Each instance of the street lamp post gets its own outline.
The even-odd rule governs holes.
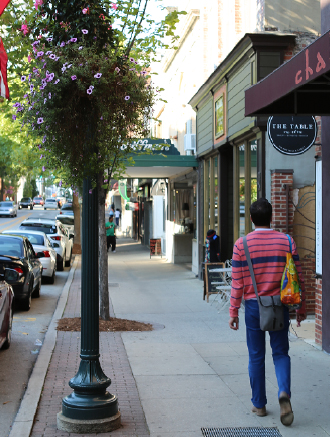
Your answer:
[[[70,380],[69,385],[75,391],[62,400],[62,410],[57,416],[57,424],[59,429],[70,432],[83,433],[108,432],[121,426],[120,412],[118,410],[118,401],[116,396],[109,393],[106,388],[111,384],[111,380],[102,371],[99,360],[99,302],[98,249],[98,196],[96,188],[91,191],[91,179],[85,179],[83,185],[82,243],[82,266],[81,289],[81,361],[77,374]]]

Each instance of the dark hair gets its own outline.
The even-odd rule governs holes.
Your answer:
[[[261,198],[251,204],[250,209],[250,213],[252,221],[256,226],[269,226],[271,221],[272,215],[272,206],[268,201],[268,200],[264,198]]]

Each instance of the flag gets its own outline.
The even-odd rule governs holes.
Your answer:
[[[1,16],[4,10],[7,6],[10,1],[11,0],[0,0],[0,16]]]
[[[6,53],[4,48],[2,39],[0,37],[0,96],[9,99],[9,91],[7,79],[7,67],[8,57]],[[0,0],[1,3],[2,0]]]

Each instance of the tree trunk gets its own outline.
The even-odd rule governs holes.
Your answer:
[[[74,194],[73,195],[73,201],[72,205],[74,214],[74,241],[72,253],[75,254],[81,254],[81,221],[80,208],[78,195]]]
[[[110,320],[109,299],[108,274],[108,258],[106,237],[105,222],[105,205],[106,191],[102,188],[103,182],[104,177],[103,172],[100,172],[98,177],[97,186],[99,198],[99,266],[99,286],[100,308],[100,317],[104,320]]]

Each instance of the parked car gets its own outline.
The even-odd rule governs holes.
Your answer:
[[[35,298],[40,296],[42,270],[42,266],[30,242],[26,237],[8,234],[0,234],[0,275],[5,275],[6,280],[13,288],[15,300],[21,303],[22,308],[27,311],[30,310],[32,294]]]
[[[69,238],[73,238],[74,236],[74,216],[70,214],[64,214],[62,215],[58,215],[56,218],[58,221],[62,223],[63,227],[65,227],[65,229],[67,229],[69,236]]]
[[[49,209],[57,209],[59,208],[57,199],[55,198],[46,198],[44,204],[44,210]]]
[[[47,235],[51,242],[53,247],[57,253],[57,269],[61,272],[64,268],[64,264],[69,267],[71,262],[72,256],[72,249],[73,243],[72,239],[70,239],[67,231],[60,222],[54,219],[31,218],[25,220],[20,224],[19,229],[26,230],[30,231],[31,230],[43,232]]]
[[[72,203],[65,203],[62,207],[60,211],[60,214],[64,214],[73,216],[74,215]]]
[[[57,254],[46,234],[44,232],[36,231],[12,230],[8,230],[3,232],[3,234],[20,235],[26,237],[30,242],[41,263],[43,268],[42,273],[42,277],[47,280],[53,285],[55,278],[55,274],[57,263]]]
[[[23,197],[19,203],[18,206],[19,209],[26,208],[30,209],[31,211],[33,208],[33,202],[31,198],[29,197]]]
[[[13,305],[14,293],[11,285],[3,280],[6,276],[6,271],[10,276],[10,271],[5,270],[5,271],[0,280],[0,298],[1,302],[0,307],[0,349],[9,349],[11,342],[11,337],[13,317]]]
[[[0,216],[4,216],[17,217],[17,205],[12,201],[1,201],[0,204]]]
[[[38,205],[42,206],[44,205],[44,201],[42,197],[41,196],[37,196],[33,198],[33,206],[37,206]]]

